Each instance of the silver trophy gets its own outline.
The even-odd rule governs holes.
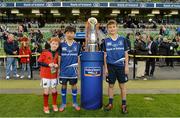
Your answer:
[[[93,17],[92,17],[88,19],[89,26],[90,26],[88,30],[89,30],[88,33],[89,33],[88,36],[87,51],[90,52],[94,52],[98,51],[98,46],[97,33],[96,29],[97,19]]]

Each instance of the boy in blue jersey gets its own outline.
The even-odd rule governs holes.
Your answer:
[[[109,38],[106,38],[103,43],[104,56],[105,70],[107,78],[106,80],[109,84],[108,89],[109,102],[105,107],[104,109],[107,111],[111,110],[113,107],[113,95],[114,97],[113,88],[116,81],[117,79],[119,83],[120,92],[121,90],[122,103],[121,110],[122,108],[122,113],[127,113],[126,100],[126,88],[125,83],[128,81],[127,76],[128,72],[129,74],[128,61],[128,49],[127,42],[124,40],[127,40],[123,37],[118,36],[117,29],[117,22],[114,20],[110,20],[107,24],[107,28],[109,36]]]
[[[76,83],[77,85],[78,71],[77,66],[78,66],[80,51],[81,49],[80,44],[74,41],[75,32],[76,32],[75,28],[71,26],[67,26],[65,29],[65,41],[61,43],[60,44],[59,48],[60,60],[60,72],[59,77],[60,75],[60,81],[59,81],[62,85],[61,91],[62,99],[62,103],[59,109],[60,112],[63,112],[65,109],[66,105],[66,101],[67,85],[67,81],[71,85],[72,91],[73,105],[72,105],[75,109],[75,110],[79,111],[80,109],[79,105],[77,103],[77,99],[76,101],[77,95],[77,88]]]

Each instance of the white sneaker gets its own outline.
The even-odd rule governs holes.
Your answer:
[[[24,75],[23,75],[19,78],[22,79],[24,78]]]
[[[31,79],[31,77],[32,76],[28,75],[28,79]]]
[[[19,78],[20,76],[21,75],[18,74],[14,75],[14,77]]]
[[[6,76],[6,80],[9,80],[10,78],[10,76]]]

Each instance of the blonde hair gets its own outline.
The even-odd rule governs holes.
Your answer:
[[[117,22],[114,20],[109,20],[107,24],[107,28],[109,25],[115,24],[117,27]]]

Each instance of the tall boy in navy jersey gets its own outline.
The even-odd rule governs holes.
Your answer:
[[[78,106],[76,98],[77,98],[77,88],[76,83],[77,85],[78,71],[77,73],[78,69],[77,68],[79,60],[80,50],[81,49],[80,44],[74,41],[75,32],[76,32],[75,28],[71,26],[67,26],[65,29],[65,41],[61,43],[59,48],[60,56],[60,81],[59,81],[62,85],[61,91],[62,99],[62,103],[59,109],[60,112],[64,111],[66,106],[66,102],[67,84],[68,80],[71,86],[72,90],[73,106],[76,110],[80,110],[80,107]]]
[[[127,113],[126,102],[126,89],[125,84],[128,80],[126,75],[127,75],[129,71],[128,64],[127,42],[124,40],[127,40],[123,37],[118,36],[117,31],[117,22],[114,20],[110,20],[107,24],[107,28],[109,36],[110,37],[105,39],[103,44],[105,69],[106,74],[107,78],[106,80],[109,84],[108,88],[109,102],[105,107],[104,109],[107,111],[111,110],[113,107],[113,94],[114,96],[113,89],[114,85],[116,81],[117,80],[118,80],[121,93],[122,101],[122,107],[121,105],[122,111],[123,113]]]

